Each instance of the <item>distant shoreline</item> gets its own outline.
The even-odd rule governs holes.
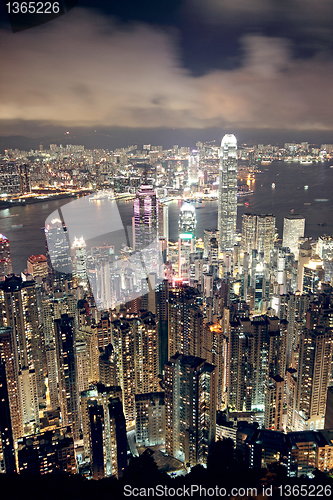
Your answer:
[[[28,198],[27,200],[23,202],[15,201],[11,202],[7,201],[0,201],[0,209],[4,209],[13,207],[29,205],[29,204],[42,203],[44,202],[55,201],[59,199],[71,198],[75,198],[78,194],[58,194],[60,195],[56,196],[55,195],[41,199]]]

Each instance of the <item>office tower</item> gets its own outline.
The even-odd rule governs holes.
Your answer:
[[[164,203],[159,203],[158,206],[158,232],[159,238],[160,240],[164,240],[166,243],[166,253],[165,258],[166,256],[167,258],[168,252],[169,230],[168,209],[168,205],[162,204]],[[168,260],[166,258],[164,260],[164,261]]]
[[[189,255],[195,251],[196,220],[195,210],[193,206],[187,203],[186,203],[181,206],[179,217],[179,226],[178,249],[178,277],[183,279],[185,281],[189,281]]]
[[[21,192],[22,194],[31,192],[30,175],[30,169],[29,165],[25,164],[19,166],[20,184]]]
[[[65,223],[58,218],[51,220],[51,223],[45,227],[46,245],[47,250],[46,254],[49,270],[49,274],[53,281],[58,286],[63,284],[65,280],[69,278],[69,276],[73,271],[69,235]]]
[[[304,420],[304,427],[307,429],[323,429],[328,387],[329,383],[332,363],[333,345],[333,333],[331,328],[319,327],[309,329],[305,327],[300,337],[299,363],[297,392],[298,410]]]
[[[11,419],[9,397],[5,364],[2,360],[1,353],[1,346],[0,348],[0,473],[13,473],[16,471],[14,453],[14,445]]]
[[[257,250],[258,254],[263,253],[263,263],[270,263],[272,258],[272,253],[274,248],[275,226],[275,218],[272,214],[266,215],[244,214],[242,216],[242,235],[241,246],[242,252],[252,255],[252,250]]]
[[[203,316],[200,308],[196,303],[198,292],[193,287],[180,286],[169,289],[168,318],[169,322],[168,327],[168,359],[177,352],[184,354],[184,355],[199,356],[200,352],[200,340],[201,330],[203,326]]]
[[[22,438],[18,441],[18,469],[20,474],[41,475],[51,473],[56,473],[77,474],[73,439],[72,435],[68,433],[66,429],[58,429],[60,428],[40,434]]]
[[[10,248],[9,239],[4,236],[4,235],[0,233],[0,280],[4,280],[4,277],[12,273],[12,266],[11,261]]]
[[[235,244],[237,215],[237,141],[234,135],[230,134],[226,134],[222,139],[220,151],[219,184],[218,213],[219,246],[221,252],[232,250]]]
[[[150,247],[155,244],[158,237],[158,218],[159,212],[158,205],[158,201],[156,197],[156,193],[151,185],[142,185],[136,194],[136,198],[134,201],[134,221],[135,243],[135,251],[139,252],[143,250],[153,259],[153,255],[149,255],[152,253]]]
[[[217,239],[218,242],[219,240],[219,232],[216,230],[214,230],[204,229],[204,248],[203,257],[206,258],[208,257],[210,245],[210,240],[213,238]]]
[[[164,392],[154,392],[156,393],[135,394],[135,409],[136,415],[135,419],[136,431],[136,442],[137,444],[145,447],[165,444],[165,411]]]
[[[320,290],[321,284],[324,283],[325,275],[325,271],[323,265],[323,261],[318,255],[314,255],[310,260],[309,263],[304,265],[303,274],[303,293],[312,293],[317,294]]]
[[[43,255],[31,255],[28,260],[27,263],[27,270],[28,274],[32,275],[35,280],[37,277],[46,278],[48,274],[48,269],[47,260],[45,256]]]
[[[198,464],[206,465],[209,445],[215,441],[216,403],[216,374],[215,367],[199,357],[187,356],[178,353],[170,358],[165,367],[165,407],[166,429],[166,453],[186,463],[186,467],[192,467]]]
[[[124,465],[124,455],[126,461],[126,434],[125,419],[123,413],[121,401],[122,396],[120,387],[115,386],[107,387],[101,384],[98,384],[87,391],[81,392],[81,405],[82,425],[84,448],[84,452],[86,460],[91,462],[93,477],[96,479],[114,475],[118,477],[122,474],[122,470],[126,465]]]
[[[304,238],[305,224],[305,218],[298,214],[294,214],[284,218],[283,233],[283,240],[282,247],[289,247],[291,252],[295,255],[296,259],[298,259],[299,253],[299,239]]]
[[[257,237],[257,215],[253,214],[246,213],[242,215],[242,229],[241,244],[241,248],[243,252],[252,255],[252,250],[257,248],[256,235]]]
[[[264,253],[264,263],[270,263],[274,246],[275,228],[275,217],[270,214],[268,215],[258,215],[257,218],[256,243],[256,248],[258,251],[258,253]]]
[[[197,154],[197,151],[193,150],[191,155],[189,156],[188,161],[188,183],[189,185],[193,184],[197,184],[199,179],[199,154]]]
[[[23,281],[19,276],[9,275],[0,285],[0,318],[1,326],[12,327],[13,331],[13,348],[15,359],[15,377],[17,382],[25,434],[35,432],[39,427],[38,400],[43,401],[45,392],[44,381],[41,331],[39,327],[35,281]]]
[[[57,361],[58,384],[59,390],[59,397],[62,426],[71,426],[74,440],[79,439],[79,424],[78,389],[76,357],[75,346],[75,325],[74,318],[67,314],[63,314],[60,319],[55,319],[55,342]]]
[[[159,365],[158,340],[158,327],[155,320],[157,318],[152,313],[148,312],[141,315],[141,319],[133,324],[134,328],[134,340],[135,372],[135,393],[138,394],[144,393],[157,392],[159,387],[158,382]]]
[[[87,267],[87,263],[86,244],[82,236],[80,239],[75,237],[72,245],[73,259],[74,277],[76,281],[77,286],[82,286],[87,289],[88,284]]]

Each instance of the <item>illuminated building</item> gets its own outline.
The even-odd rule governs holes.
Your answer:
[[[82,286],[86,288],[88,286],[87,267],[87,263],[86,244],[82,236],[80,239],[75,237],[72,246],[74,265],[74,277],[76,278],[76,282],[78,286]]]
[[[121,401],[122,397],[121,392],[121,388],[116,386],[107,387],[102,384],[98,384],[88,390],[81,393],[81,407],[84,449],[85,458],[91,462],[92,475],[94,479],[99,479],[113,475],[120,478],[126,467],[127,453],[126,424]]]
[[[333,277],[333,237],[331,236],[323,235],[318,238],[318,254],[321,259],[323,259],[323,263],[325,271],[325,282],[330,282]]]
[[[237,204],[237,141],[235,136],[231,134],[226,134],[222,139],[220,151],[219,183],[218,206],[218,219],[219,241],[219,247],[221,252],[233,250],[236,240]]]
[[[3,280],[5,276],[12,273],[12,267],[10,249],[9,239],[7,238],[2,234],[0,234],[0,280]]]
[[[52,277],[54,282],[58,285],[63,283],[73,271],[71,254],[69,237],[67,228],[64,222],[62,222],[59,218],[51,219],[51,224],[47,224],[45,228],[46,241],[47,251],[46,255],[49,268],[49,273]]]
[[[144,250],[150,254],[151,250],[149,247],[156,242],[158,235],[158,217],[159,213],[158,208],[158,201],[156,197],[156,193],[150,185],[142,185],[136,194],[136,198],[134,201],[134,222],[135,244],[135,251],[139,252]]]
[[[5,364],[1,358],[1,345],[0,348],[0,473],[12,473],[16,472],[15,468],[14,447],[11,419],[9,397]]]
[[[22,194],[31,192],[30,175],[30,170],[29,165],[25,164],[19,166],[20,184],[21,192]]]
[[[135,420],[136,424],[136,443],[143,446],[152,446],[165,444],[165,413],[164,392],[154,392],[156,393],[136,394],[135,399],[136,416]]]
[[[189,281],[190,253],[194,253],[195,249],[196,218],[195,212],[195,208],[191,205],[185,202],[180,209],[179,220],[178,254],[178,277],[186,281]]]
[[[66,429],[56,429],[41,434],[35,435],[20,439],[18,443],[18,466],[20,474],[41,475],[52,473],[57,473],[76,474],[76,463],[74,449],[74,444],[72,435],[68,433]]]
[[[305,224],[305,218],[298,214],[294,214],[284,218],[283,231],[283,238],[282,247],[288,247],[295,256],[298,260],[299,252],[299,239],[304,238]]]
[[[284,379],[279,375],[274,375],[269,381],[266,388],[265,407],[265,428],[278,431],[283,431],[283,415],[284,393]]]
[[[164,261],[168,260],[166,258],[168,254],[169,231],[168,208],[168,206],[162,203],[158,203],[158,233],[160,241],[165,241],[165,248],[161,249],[166,251],[165,252]]]
[[[75,345],[75,319],[67,314],[63,314],[60,319],[55,319],[55,342],[57,362],[58,383],[59,391],[59,397],[62,426],[71,426],[74,440],[77,440],[79,436],[79,415],[78,396],[77,373]]]
[[[252,251],[255,250],[263,254],[263,261],[266,263],[270,263],[274,247],[275,227],[275,218],[272,214],[266,215],[244,214],[242,216],[242,234],[241,247],[243,252],[252,255]]]
[[[218,240],[219,238],[219,234],[217,230],[214,230],[204,229],[204,248],[203,257],[206,258],[207,258],[209,254],[210,244],[211,239],[214,238]]]
[[[323,283],[325,278],[325,271],[323,267],[323,261],[318,255],[314,255],[310,260],[309,263],[304,265],[303,274],[303,293],[318,293],[320,290],[321,283]]]
[[[327,391],[330,380],[332,362],[333,346],[333,333],[331,328],[326,327],[314,327],[311,329],[305,328],[300,337],[298,386],[297,391],[298,410],[304,419],[304,424],[307,429],[323,429],[327,397]],[[307,313],[313,316],[314,313]]]
[[[34,277],[35,280],[37,276],[38,277],[45,278],[48,274],[48,269],[47,260],[45,256],[43,255],[31,255],[28,260],[27,263],[27,272]]]
[[[275,228],[275,217],[272,215],[258,215],[257,218],[256,243],[256,248],[258,251],[258,253],[264,253],[264,263],[270,263],[274,246]]]
[[[213,365],[198,357],[177,354],[172,356],[165,366],[165,387],[166,453],[184,462],[186,467],[192,467],[198,464],[206,465],[209,445],[215,441],[216,415],[216,371]]]
[[[134,423],[135,417],[135,394],[154,392],[158,392],[159,355],[158,350],[158,328],[155,321],[155,316],[148,312],[144,312],[141,316],[129,314],[112,322],[112,329],[114,353],[114,357],[117,369],[117,374],[122,391],[124,412],[128,424]]]
[[[199,154],[197,154],[197,151],[193,150],[191,155],[189,156],[188,161],[188,183],[189,185],[198,183],[199,175]]]
[[[42,358],[41,332],[39,328],[35,281],[23,281],[19,276],[9,275],[0,285],[0,321],[2,326],[12,328],[12,346],[14,358],[14,376],[17,386],[21,420],[23,435],[34,433],[39,430],[39,413],[38,402],[43,401],[45,391]]]
[[[194,288],[182,286],[170,288],[169,292],[168,315],[168,359],[177,352],[187,355],[196,356],[200,356],[200,337],[203,324],[203,316],[200,307],[196,304],[197,294]]]

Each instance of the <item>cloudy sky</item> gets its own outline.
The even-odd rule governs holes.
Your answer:
[[[50,128],[93,127],[155,128],[243,130],[271,131],[292,130],[303,133],[306,141],[308,131],[333,136],[333,2],[329,0],[166,0],[159,2],[148,0],[116,0],[109,2],[81,0],[73,10],[55,20],[38,27],[14,34],[5,21],[0,28],[0,59],[2,74],[0,81],[0,135],[21,134],[35,136]],[[2,3],[0,17],[6,20],[6,13]]]

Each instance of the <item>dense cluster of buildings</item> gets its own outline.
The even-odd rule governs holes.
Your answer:
[[[301,215],[291,214],[284,219],[282,240],[276,240],[275,215],[246,213],[242,217],[241,236],[236,233],[238,164],[247,149],[238,150],[235,136],[226,134],[219,149],[197,144],[198,150],[192,153],[173,147],[174,167],[170,169],[156,164],[164,151],[146,145],[141,159],[156,158],[144,169],[146,175],[130,178],[126,167],[129,155],[135,156],[133,147],[99,163],[99,186],[108,164],[115,192],[133,190],[132,248],[128,244],[118,256],[111,246],[90,246],[78,235],[71,244],[64,220],[54,219],[46,228],[48,255],[33,255],[28,259],[27,271],[20,276],[12,275],[9,240],[0,234],[0,468],[1,472],[44,473],[57,471],[82,474],[97,479],[109,476],[122,477],[130,457],[150,448],[168,472],[185,471],[198,464],[206,465],[210,445],[218,438],[231,437],[250,467],[265,467],[274,461],[285,465],[290,476],[333,469],[333,286],[333,237],[324,235],[316,241],[304,238],[305,220]],[[190,197],[206,189],[218,191],[218,227],[205,229],[203,241],[196,238],[196,211]],[[158,197],[162,180],[189,195],[180,208],[178,242],[169,242],[167,193]],[[76,155],[84,156],[85,150],[53,147],[46,153],[49,174],[53,175],[60,157],[69,164]],[[308,144],[284,147],[292,157],[309,152]],[[203,152],[212,155],[211,169],[202,169]],[[280,149],[258,147],[252,153],[279,154]],[[122,179],[112,171],[114,158],[125,171]],[[92,152],[86,155],[87,170],[97,168]],[[176,156],[187,154],[187,171]],[[130,172],[139,172],[142,167],[139,162]],[[326,145],[327,155],[333,151]]]

